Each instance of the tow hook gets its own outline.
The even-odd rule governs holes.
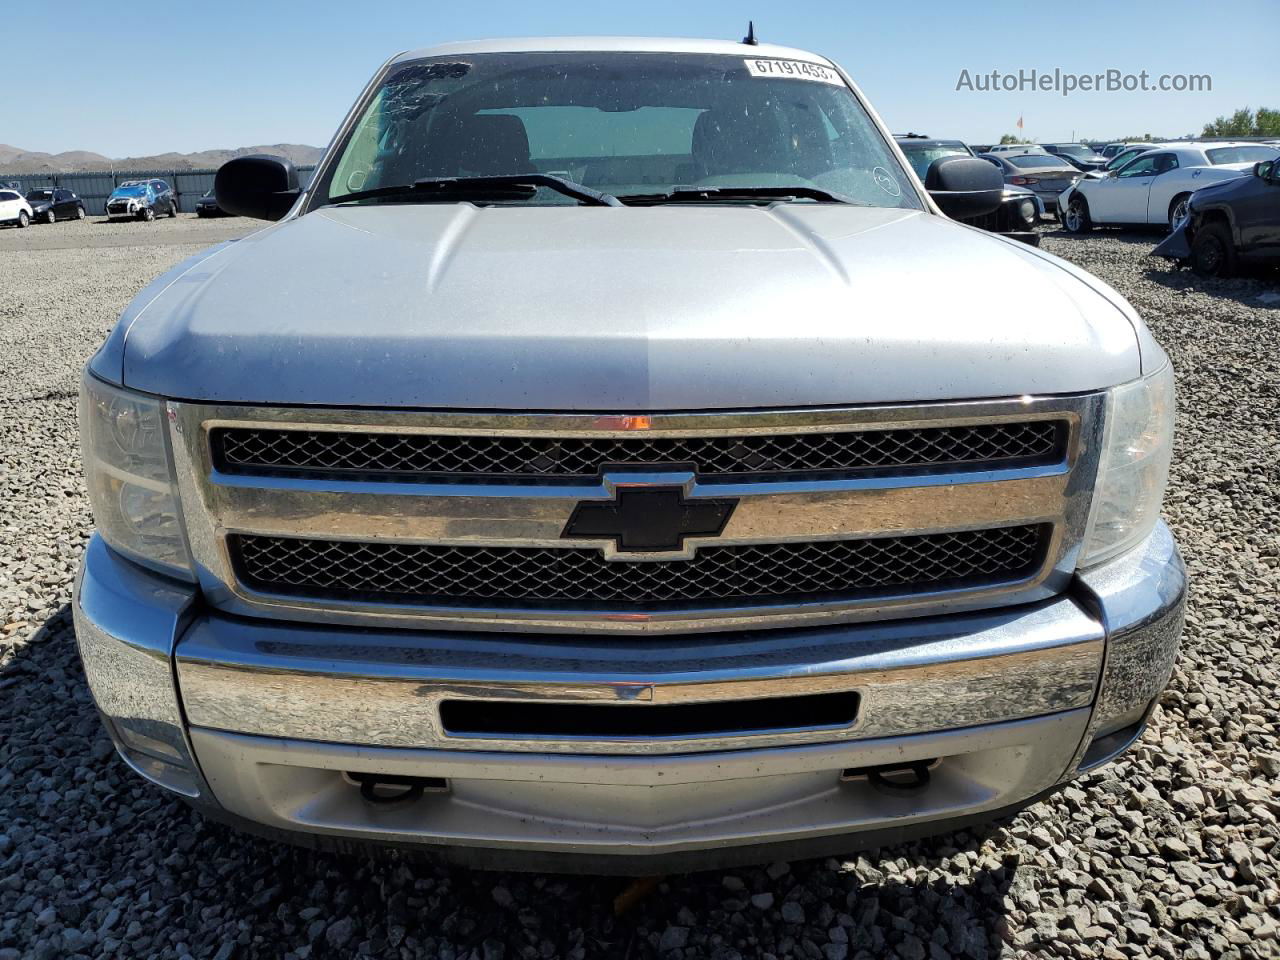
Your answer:
[[[907,762],[845,769],[840,776],[842,781],[866,779],[871,786],[881,792],[900,795],[912,793],[928,786],[931,779],[931,771],[940,761],[936,758]]]
[[[421,777],[355,772],[347,772],[344,777],[359,787],[362,798],[370,804],[385,806],[416,802],[427,792],[443,792],[448,790],[448,781],[442,778],[430,777]]]

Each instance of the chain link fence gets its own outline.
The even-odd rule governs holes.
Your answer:
[[[173,187],[180,212],[194,213],[198,199],[212,188],[216,169],[182,170],[166,169],[65,173],[0,174],[0,183],[16,184],[23,194],[33,190],[60,188],[74,191],[83,201],[88,215],[104,215],[106,201],[115,187],[128,180],[164,179]],[[300,183],[308,184],[315,165],[297,166]]]

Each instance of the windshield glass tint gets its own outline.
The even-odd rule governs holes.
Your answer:
[[[1215,165],[1241,163],[1254,163],[1274,159],[1280,154],[1280,150],[1273,148],[1260,145],[1256,146],[1243,146],[1206,149],[1206,154],[1210,163]]]
[[[45,190],[39,190],[35,191],[30,191],[27,195],[27,200],[43,200],[52,198],[52,192]]]
[[[557,175],[613,195],[660,194],[678,185],[741,187],[813,186],[871,206],[919,208],[920,204],[890,150],[851,91],[844,85],[804,76],[757,75],[736,55],[601,53],[484,54],[413,61],[393,67],[339,147],[316,189],[320,199],[331,199],[353,192],[412,183],[421,178],[543,173]],[[569,204],[574,200],[543,189],[532,202]]]
[[[1126,150],[1116,155],[1106,166],[1106,170],[1115,170],[1127,164],[1130,160],[1144,152],[1150,148],[1140,148],[1134,149]]]
[[[918,177],[923,181],[931,164],[938,159],[951,156],[968,156],[972,155],[961,145],[915,146],[900,141],[903,151]]]
[[[1057,157],[1045,155],[1032,155],[1030,156],[1021,156],[1007,157],[1008,162],[1020,168],[1053,168],[1064,169],[1069,165],[1063,160]]]

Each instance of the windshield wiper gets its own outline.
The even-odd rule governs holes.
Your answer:
[[[804,186],[712,186],[704,187],[679,185],[664,193],[648,193],[622,196],[618,200],[627,205],[653,205],[673,202],[680,203],[717,202],[741,200],[772,200],[785,201],[803,199],[832,203],[855,204],[851,199],[816,187]]]
[[[434,177],[418,179],[412,183],[374,188],[340,195],[329,200],[328,204],[334,204],[381,197],[404,196],[427,202],[448,202],[461,199],[523,200],[531,198],[539,187],[545,187],[591,206],[622,206],[617,198],[561,177],[547,174],[520,174],[461,177]]]

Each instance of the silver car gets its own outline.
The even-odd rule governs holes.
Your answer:
[[[275,224],[197,255],[157,279],[128,306],[83,376],[81,402],[84,457],[96,526],[73,597],[86,678],[121,757],[138,773],[218,819],[305,842],[407,844],[468,862],[644,873],[855,849],[948,830],[1015,810],[1122,753],[1140,734],[1173,665],[1183,618],[1185,571],[1159,512],[1172,448],[1173,380],[1168,359],[1133,308],[1100,280],[1040,250],[949,220],[939,204],[977,209],[998,177],[974,158],[949,159],[931,198],[846,73],[805,50],[714,41],[560,38],[452,44],[393,56],[355,103],[306,190],[281,158],[238,157],[217,174],[218,205]],[[993,289],[1007,302],[1036,302],[1036,317],[991,309]]]

